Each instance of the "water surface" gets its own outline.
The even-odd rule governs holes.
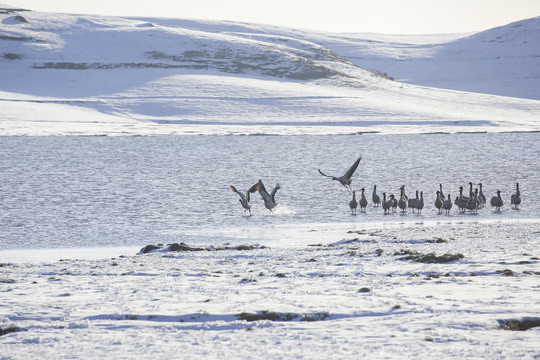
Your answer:
[[[539,194],[540,174],[540,135],[536,133],[506,134],[365,135],[357,136],[170,136],[148,137],[5,137],[0,139],[0,204],[0,239],[3,249],[21,249],[116,246],[143,246],[150,243],[235,241],[222,237],[222,229],[249,230],[248,240],[256,241],[280,226],[308,226],[312,224],[340,223],[354,225],[387,222],[472,221],[517,221],[540,218],[540,209],[533,203]],[[488,199],[501,189],[506,204],[500,214],[487,207],[474,214],[460,215],[454,207],[450,217],[438,214],[433,205],[439,184],[455,198],[459,185],[466,186],[470,182],[482,182]],[[384,215],[382,209],[371,207],[371,193],[375,183],[380,193],[399,194],[399,187],[404,184],[410,198],[416,190],[424,191],[425,207],[421,215],[413,213]],[[317,168],[334,175],[342,175],[361,153],[363,158],[354,177],[353,188],[357,190],[365,186],[370,204],[366,214],[351,215],[348,206],[350,195],[340,184],[318,174]],[[279,205],[274,215],[265,209],[258,193],[252,196],[253,216],[246,216],[229,184],[245,191],[259,179],[270,189],[278,182],[282,185],[276,196]],[[523,202],[519,210],[511,210],[509,202],[517,181],[520,185]]]

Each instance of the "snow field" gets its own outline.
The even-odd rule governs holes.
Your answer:
[[[483,358],[532,357],[538,353],[537,328],[522,332],[499,331],[500,321],[539,317],[540,309],[536,297],[540,268],[537,247],[540,229],[537,223],[441,223],[429,226],[415,225],[327,233],[328,242],[296,247],[176,252],[161,250],[139,255],[128,254],[104,260],[66,259],[54,262],[1,265],[2,292],[9,295],[3,305],[2,327],[19,329],[0,337],[4,358],[29,358],[37,356],[99,358],[107,354],[116,358],[148,357],[205,358],[359,358],[413,358],[439,356],[446,358],[478,357]],[[424,263],[406,260],[403,250],[420,254],[462,254],[464,258],[446,263]]]

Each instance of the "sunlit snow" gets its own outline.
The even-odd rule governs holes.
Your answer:
[[[0,5],[0,359],[68,358],[305,359],[532,358],[539,356],[540,304],[538,300],[540,213],[535,201],[540,195],[540,89],[539,18],[533,18],[480,33],[413,36],[373,34],[333,34],[245,23],[157,18],[131,18],[62,14],[18,10]],[[481,181],[489,201],[476,211],[441,213],[433,206],[440,183],[453,200],[470,183],[475,189]],[[374,184],[380,193],[397,194],[403,184],[410,198],[420,189],[426,202],[422,212],[385,212],[370,199]],[[351,215],[348,190],[316,170],[341,175],[360,154],[363,158],[353,178],[353,190],[365,188],[369,203],[366,211]],[[230,185],[244,192],[261,178],[269,189],[280,182],[275,212],[266,210],[257,192],[251,195],[252,217],[245,213]],[[499,212],[488,203],[498,189],[506,203]],[[519,182],[523,202],[516,208],[509,202]]]

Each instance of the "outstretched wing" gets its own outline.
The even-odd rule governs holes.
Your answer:
[[[259,191],[259,193],[263,199],[265,199],[266,202],[270,197],[270,196],[267,192],[261,180],[260,180],[248,190],[248,193],[253,193],[257,191]]]
[[[362,156],[360,156],[355,162],[347,171],[344,175],[344,178],[347,179],[351,179],[359,164],[362,158]]]
[[[263,185],[261,180],[258,181],[258,182],[251,187],[249,188],[248,193],[253,193],[259,190],[264,189],[264,185]]]
[[[249,203],[250,200],[249,193],[248,191],[247,196],[243,193],[238,191],[237,190],[234,186],[231,185],[230,187],[232,191],[238,194],[242,201],[247,201]]]
[[[318,168],[319,173],[324,176],[327,177],[335,178],[333,176],[329,175],[328,175],[324,173],[319,169]]]
[[[272,191],[270,195],[273,202],[274,201],[275,203],[275,195],[278,189],[280,189],[280,184],[278,183]]]

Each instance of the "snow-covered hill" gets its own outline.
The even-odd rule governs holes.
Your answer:
[[[0,135],[92,134],[175,134],[198,133],[234,134],[243,133],[313,134],[375,132],[427,132],[540,130],[540,101],[451,91],[405,84],[385,78],[383,62],[392,63],[390,54],[400,47],[395,42],[377,41],[381,54],[377,61],[363,65],[359,54],[367,54],[366,45],[376,40],[241,23],[162,19],[128,18],[34,12],[1,7],[0,15]],[[438,46],[448,49],[458,43],[474,41],[475,36]],[[433,53],[434,44],[427,44],[424,51]],[[487,40],[484,48],[491,49],[495,46]],[[486,72],[497,70],[486,65]],[[531,42],[537,34],[528,34]],[[423,47],[417,44],[414,52]],[[437,63],[436,56],[429,61]]]
[[[397,80],[413,84],[442,88],[540,100],[540,16],[473,34],[457,34],[418,36],[397,36],[365,34],[347,37],[322,39],[322,45],[339,52],[357,65],[385,72]]]

